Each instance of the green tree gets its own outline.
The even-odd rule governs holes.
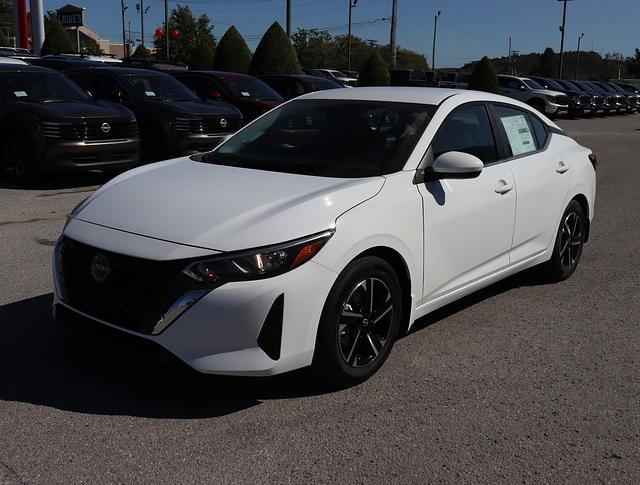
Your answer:
[[[191,69],[198,70],[211,70],[213,66],[214,58],[214,53],[211,45],[207,43],[201,43],[196,46],[192,54],[191,59],[189,66]]]
[[[212,53],[215,49],[215,39],[213,35],[213,28],[207,15],[203,14],[196,19],[189,6],[177,5],[171,12],[168,31],[164,34],[169,36],[170,60],[183,62],[189,66],[194,65],[194,56],[196,63],[202,62],[204,52],[208,51]],[[166,37],[159,37],[154,40],[157,58],[166,59]],[[178,33],[177,37],[170,34],[175,31]]]
[[[376,49],[360,38],[352,35],[351,42],[351,68],[356,69],[361,67],[365,64],[367,60]],[[331,67],[339,69],[348,69],[348,35],[341,35],[334,38],[337,53],[333,62],[330,62],[328,67]]]
[[[71,53],[76,51],[74,44],[57,17],[56,13],[50,11],[45,16],[45,40],[41,49],[41,54],[45,55],[65,53]]]
[[[493,93],[498,93],[499,89],[498,79],[494,65],[486,55],[475,66],[469,79],[468,88],[473,90],[490,92]]]
[[[335,67],[341,63],[337,58],[338,48],[334,39],[328,31],[315,29],[304,29],[300,28],[292,35],[292,42],[301,66],[311,68],[330,68]]]
[[[80,42],[81,53],[91,55],[104,55],[104,53],[97,42],[90,38],[86,37]]]
[[[397,52],[397,69],[416,69],[427,70],[428,66],[427,59],[423,54],[403,48],[399,48]],[[391,50],[389,45],[385,45],[378,48],[381,55],[387,64],[387,66],[392,66],[392,61]]]
[[[10,46],[10,44],[8,38],[7,38],[1,28],[0,31],[0,47],[5,47]]]
[[[139,59],[148,59],[150,56],[146,47],[142,44],[140,44],[135,50],[131,56],[132,58]]]
[[[300,64],[296,52],[293,47],[290,40],[278,22],[274,22],[265,33],[257,47],[251,62],[249,72],[253,75],[280,74],[300,74]]]
[[[221,71],[233,72],[237,72],[245,74],[248,73],[251,60],[251,51],[240,33],[234,26],[231,26],[222,37],[216,49],[213,64],[214,69]]]
[[[627,58],[626,63],[626,70],[628,74],[634,77],[640,77],[640,49],[636,48],[635,51],[635,56]]]
[[[545,77],[556,77],[557,73],[557,69],[558,63],[557,57],[552,48],[547,47],[543,53],[540,56],[538,64],[533,73]]]
[[[390,84],[390,76],[388,68],[381,55],[377,52],[373,52],[367,60],[361,70],[358,79],[358,86],[386,86]]]

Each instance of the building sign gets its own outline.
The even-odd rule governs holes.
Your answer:
[[[58,20],[60,21],[65,28],[72,28],[82,26],[84,25],[84,10],[83,8],[68,4],[61,8],[56,11]]]

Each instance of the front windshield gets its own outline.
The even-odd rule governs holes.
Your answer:
[[[523,82],[529,87],[533,89],[541,89],[541,90],[545,89],[542,85],[535,81],[531,79],[523,79]]]
[[[64,101],[77,102],[85,102],[91,100],[90,96],[72,82],[60,74],[53,72],[6,72],[0,75],[0,88],[2,91],[2,97],[19,101],[38,102],[60,102]]]
[[[166,75],[148,74],[136,74],[124,76],[126,83],[131,87],[136,96],[140,99],[170,101],[199,101],[199,98],[184,85],[170,76]]]
[[[600,92],[606,92],[606,90],[602,87],[601,86],[594,83],[589,82],[585,82],[585,84],[591,87],[593,91],[594,90]]]
[[[249,77],[226,77],[219,80],[231,94],[233,98],[262,101],[283,101],[283,98],[275,91],[265,83],[256,79]]]
[[[614,83],[609,83],[611,84],[606,84],[610,87],[615,91],[619,93],[625,93],[625,90],[624,90],[619,86]]]
[[[248,126],[214,151],[195,159],[203,162],[254,169],[310,175],[353,178],[381,175],[401,170],[434,113],[436,108],[430,105],[373,101],[347,100],[301,100],[291,102],[272,111]]]
[[[557,82],[551,79],[545,79],[545,80],[549,87],[553,90],[558,90],[560,91],[564,89],[562,85],[561,85]]]

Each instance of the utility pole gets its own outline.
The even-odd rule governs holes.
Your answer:
[[[581,40],[584,36],[584,33],[581,33],[581,34],[578,38],[577,50],[576,55],[576,61],[575,76],[575,80],[579,79],[578,78],[579,70],[579,64],[580,48]]]
[[[286,0],[286,33],[288,38],[291,39],[291,0]]]
[[[128,36],[127,49],[126,47],[127,53],[127,57],[131,56],[130,55],[131,41],[131,21],[128,21]]]
[[[357,4],[358,0],[348,0],[349,4],[348,15],[348,70],[352,69],[351,68],[351,57],[352,31],[351,27],[352,23],[352,10]]]
[[[512,39],[510,35],[509,39],[508,48],[508,73],[511,74],[511,55]]]
[[[392,16],[391,23],[390,42],[392,62],[392,67],[396,67],[397,61],[397,34],[398,12],[398,0],[392,0]]]
[[[123,53],[123,57],[126,58],[128,57],[128,45],[126,44],[125,23],[125,11],[129,8],[125,5],[124,0],[121,0],[121,10],[122,32],[122,37]]]
[[[435,74],[436,68],[435,57],[436,47],[436,43],[437,25],[438,19],[441,14],[441,12],[439,9],[436,16],[435,14],[434,21],[433,43],[432,46],[432,69]]]
[[[566,24],[566,20],[567,2],[570,0],[557,0],[559,1],[563,1],[563,18],[561,28],[560,26],[561,36],[560,56],[559,59],[559,79],[562,79],[563,69],[564,45],[564,37]]]
[[[140,4],[141,22],[141,42],[143,46],[145,46],[144,29],[144,0],[140,0]]]
[[[169,23],[168,4],[168,0],[164,0],[164,5],[165,27],[165,31],[166,53],[166,58],[168,61],[170,57],[169,54],[169,41],[170,37],[169,32]]]

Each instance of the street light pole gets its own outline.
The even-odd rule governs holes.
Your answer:
[[[169,26],[168,21],[169,23],[168,4],[168,0],[164,0],[164,7],[165,27],[165,31],[166,53],[166,59],[169,60],[169,38],[170,40],[169,31]]]
[[[128,51],[126,42],[125,19],[125,11],[126,11],[128,7],[124,5],[124,0],[121,0],[121,13],[122,29],[123,53],[123,57],[126,58],[128,57]]]
[[[562,79],[563,64],[564,48],[564,38],[566,23],[566,18],[567,4],[568,0],[563,0],[563,18],[561,28],[560,26],[561,36],[560,56],[559,61],[559,79]]]
[[[141,42],[143,46],[145,45],[144,32],[144,0],[140,0],[140,4],[141,24]]]
[[[438,19],[441,14],[441,13],[440,9],[435,16],[434,19],[434,30],[433,34],[432,55],[432,69],[435,74],[435,61],[436,43],[437,25]]]
[[[582,34],[578,37],[578,39],[576,58],[575,78],[576,80],[578,79],[579,67],[579,62],[580,48],[581,40],[584,36],[584,33],[580,33]]]
[[[397,35],[398,13],[398,0],[392,0],[392,15],[391,20],[390,43],[391,53],[392,67],[396,68],[397,60]]]
[[[352,37],[351,33],[352,31],[351,27],[352,23],[352,10],[357,4],[358,0],[348,0],[349,4],[348,15],[348,70],[352,69],[351,68],[351,51]]]
[[[291,0],[286,0],[286,33],[288,38],[291,39]]]

